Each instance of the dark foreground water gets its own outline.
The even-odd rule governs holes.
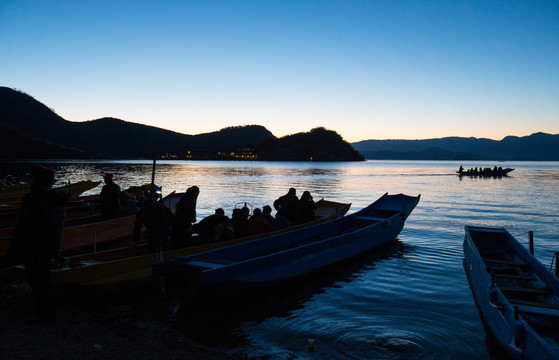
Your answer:
[[[195,312],[178,302],[175,311],[187,334],[198,341],[276,359],[488,359],[496,356],[492,343],[488,342],[462,266],[464,225],[469,224],[505,227],[520,240],[527,244],[529,231],[534,231],[536,256],[548,267],[555,251],[559,251],[559,163],[506,162],[495,165],[516,168],[507,178],[459,178],[454,173],[458,167],[493,167],[496,163],[482,162],[473,163],[401,161],[369,161],[362,163],[203,162],[176,162],[158,163],[155,180],[165,194],[173,190],[182,191],[192,185],[198,185],[201,191],[198,201],[198,219],[211,214],[216,207],[223,207],[228,215],[238,202],[247,202],[256,207],[268,204],[294,186],[300,192],[310,190],[316,200],[321,198],[352,203],[350,213],[366,206],[385,193],[421,194],[421,200],[398,239],[387,247],[309,279],[292,288],[278,289],[273,293],[249,300],[242,306],[235,304],[222,311],[209,311],[210,306]],[[99,180],[104,172],[113,172],[121,188],[151,182],[151,162],[123,162],[51,163],[60,181]],[[0,178],[10,174],[23,177],[31,164],[0,164]],[[313,352],[308,349],[309,338],[315,342]],[[99,187],[88,193],[100,193]]]

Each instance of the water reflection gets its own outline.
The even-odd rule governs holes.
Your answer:
[[[234,348],[253,345],[250,338],[244,330],[271,319],[284,319],[288,321],[297,321],[299,311],[315,296],[327,292],[329,288],[338,288],[359,278],[362,273],[374,270],[380,261],[393,258],[402,258],[409,249],[398,240],[394,240],[385,246],[369,253],[294,282],[259,290],[245,290],[233,294],[205,293],[201,289],[184,288],[184,290],[178,315],[178,321],[185,334],[197,341],[207,345]]]

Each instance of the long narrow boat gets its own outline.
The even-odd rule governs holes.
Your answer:
[[[465,226],[464,252],[465,258],[464,264],[467,275],[484,324],[494,336],[503,349],[514,359],[559,359],[559,280],[504,228]]]
[[[66,204],[64,226],[66,227],[79,225],[93,222],[97,222],[102,220],[100,213],[100,202],[80,201],[74,201]],[[8,237],[12,235],[20,213],[20,208],[14,208],[10,211],[0,210],[0,238]]]
[[[504,169],[500,168],[502,169],[492,170],[494,169],[473,171],[468,170],[464,171],[457,171],[458,176],[461,177],[465,176],[468,177],[499,177],[508,176],[508,173],[514,170],[514,168],[506,168]]]
[[[66,256],[76,254],[93,252],[121,241],[128,238],[132,238],[135,219],[135,215],[121,217],[104,221],[98,214],[93,216],[68,220],[65,224],[62,235],[62,254]],[[0,255],[6,254],[10,244],[13,228],[0,229]],[[176,203],[181,194],[177,194],[173,192],[161,200],[165,203]]]
[[[94,291],[111,290],[126,284],[135,283],[151,278],[152,274],[151,268],[152,264],[162,259],[167,260],[177,257],[185,256],[245,242],[301,228],[328,221],[344,215],[349,209],[351,204],[341,203],[323,200],[318,200],[317,205],[317,220],[301,224],[267,233],[255,235],[219,242],[210,243],[166,251],[159,253],[148,253],[145,245],[134,246],[69,257],[67,267],[51,271],[51,281],[55,286],[65,289],[88,289]],[[167,197],[166,204],[172,207],[175,201]],[[21,267],[15,271],[23,271]]]
[[[64,228],[62,235],[62,251],[63,255],[67,255],[94,251],[115,242],[132,236],[135,216],[133,215],[113,219],[83,224]],[[11,240],[11,235],[0,239],[0,254],[6,254]]]
[[[92,181],[88,180],[86,181],[82,181],[75,183],[70,183],[55,188],[55,190],[61,191],[67,194],[70,200],[78,200],[80,195],[84,192],[92,189],[98,186],[102,182],[98,181]],[[15,207],[20,205],[22,200],[26,193],[30,191],[30,187],[28,184],[22,185],[16,189],[8,190],[4,192],[0,192],[0,206],[7,207]]]
[[[237,288],[266,285],[290,279],[323,268],[380,246],[394,239],[403,229],[404,223],[419,201],[420,196],[394,195],[386,194],[367,207],[353,214],[331,221],[278,235],[181,258],[177,258],[163,263],[154,264],[153,269],[155,275],[164,275],[176,272],[183,273],[195,283],[221,289]]]

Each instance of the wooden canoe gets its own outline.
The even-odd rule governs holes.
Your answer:
[[[114,289],[126,284],[143,281],[152,278],[152,264],[162,259],[167,260],[177,257],[190,255],[223,247],[241,243],[290,231],[328,221],[344,215],[349,209],[352,204],[339,203],[320,199],[317,203],[317,220],[264,234],[255,235],[219,242],[210,243],[166,251],[156,254],[148,254],[145,244],[137,246],[126,247],[94,253],[74,256],[68,258],[68,267],[51,271],[51,282],[58,287],[67,288],[88,288],[97,291],[104,289]],[[182,194],[176,194],[178,198]]]
[[[126,238],[131,238],[135,219],[135,215],[108,220],[100,221],[75,226],[65,227],[62,236],[62,251],[63,255],[91,252]],[[11,240],[11,235],[0,239],[0,254],[6,254]]]
[[[65,211],[65,226],[73,226],[90,222],[100,221],[100,202],[90,201],[72,201],[67,204]],[[12,208],[0,209],[0,238],[11,236],[12,233],[20,213],[20,207]]]
[[[504,228],[465,226],[464,266],[472,291],[485,326],[494,336],[503,349],[514,359],[559,359],[559,280]]]
[[[95,252],[98,250],[124,240],[132,238],[135,219],[135,215],[128,216],[107,220],[102,220],[100,216],[94,215],[94,216],[69,220],[65,221],[65,225],[62,236],[62,252],[63,256],[84,253]],[[6,254],[11,240],[11,236],[13,228],[9,229],[0,229],[0,255]],[[176,203],[175,198],[181,195],[174,192],[162,199],[163,203]]]
[[[177,273],[184,274],[191,283],[217,291],[237,290],[242,288],[267,286],[292,279],[321,269],[381,246],[394,239],[403,230],[404,222],[419,202],[420,196],[394,195],[386,194],[370,205],[350,215],[327,222],[280,234],[215,250],[175,259],[153,265],[154,275],[165,275]]]
[[[92,181],[88,180],[86,181],[82,181],[75,183],[71,183],[55,188],[55,190],[61,191],[67,194],[70,200],[79,200],[79,196],[84,192],[92,189],[98,186],[102,182],[98,181]],[[0,193],[0,206],[5,207],[19,207],[23,198],[30,190],[30,184],[26,184],[19,187],[18,185],[17,191],[14,189]]]

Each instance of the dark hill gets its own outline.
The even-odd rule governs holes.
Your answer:
[[[257,148],[262,160],[280,160],[303,161],[338,161],[342,160],[363,161],[363,156],[356,151],[351,145],[343,140],[341,136],[334,131],[333,131],[321,127],[313,129],[307,133],[300,133],[279,138],[270,139]]]
[[[38,159],[45,158],[45,154],[49,154],[49,158],[58,159],[85,159],[90,158],[89,154],[79,150],[66,148],[56,144],[49,143],[49,142],[24,135],[21,131],[0,125],[0,142],[2,146],[0,149],[0,159]]]
[[[57,115],[49,108],[28,95],[5,87],[0,87],[0,126],[18,134],[20,140],[27,139],[27,141],[10,141],[10,147],[1,153],[3,158],[23,158],[32,153],[41,157],[74,157],[78,154],[87,157],[112,158],[150,158],[154,148],[163,153],[184,154],[188,151],[230,151],[260,143],[274,137],[272,133],[263,127],[256,125],[240,127],[231,127],[214,132],[197,135],[186,135],[151,126],[143,125],[112,118],[105,118],[84,122],[70,122]],[[41,142],[49,145],[48,150],[39,152],[34,149]]]
[[[25,93],[5,87],[0,87],[0,130],[4,130],[0,136],[0,140],[6,145],[0,153],[0,158],[9,159],[36,158],[113,158],[118,159],[151,158],[154,148],[161,154],[167,153],[175,156],[179,159],[185,158],[200,159],[232,159],[243,158],[260,159],[265,158],[253,151],[263,148],[270,159],[279,160],[333,160],[345,161],[363,159],[356,151],[336,133],[322,129],[316,129],[306,134],[300,134],[278,139],[263,126],[255,125],[230,127],[214,132],[195,135],[186,135],[151,126],[143,125],[112,118],[105,118],[83,122],[70,122],[57,115],[49,108]]]

